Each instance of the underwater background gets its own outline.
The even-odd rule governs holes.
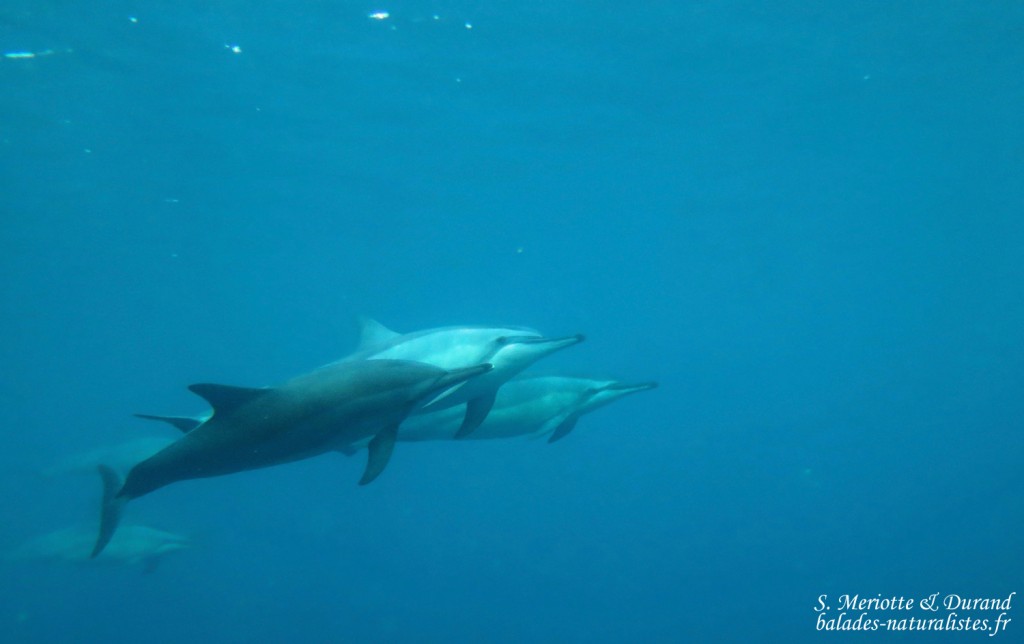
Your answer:
[[[190,382],[270,385],[352,352],[360,314],[403,332],[453,324],[525,325],[552,336],[585,333],[587,340],[530,369],[661,385],[595,412],[558,444],[520,439],[399,444],[385,473],[367,488],[357,486],[363,458],[328,455],[286,466],[170,486],[129,506],[130,520],[189,536],[194,545],[167,557],[156,570],[37,562],[0,563],[0,634],[8,642],[625,642],[982,641],[988,634],[818,631],[818,597],[843,595],[924,597],[934,593],[1001,599],[1023,591],[1024,395],[1024,4],[1017,2],[661,2],[303,1],[287,3],[6,0],[0,8],[0,405],[0,551],[66,525],[95,522],[101,486],[96,474],[43,475],[62,456],[175,430],[130,415],[203,413]],[[1017,594],[1002,641],[1022,641],[1024,617]],[[992,610],[957,612],[995,620]]]

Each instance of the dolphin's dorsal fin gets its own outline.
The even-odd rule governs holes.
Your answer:
[[[203,423],[204,421],[200,419],[188,417],[183,417],[163,416],[144,414],[135,414],[135,417],[143,419],[155,420],[169,423],[183,433],[188,433]]]
[[[374,319],[364,316],[359,317],[360,332],[359,349],[365,349],[371,347],[382,345],[400,336],[400,334],[386,327]]]
[[[266,393],[270,389],[264,388],[250,388],[208,383],[199,383],[188,386],[189,390],[205,399],[213,409],[215,413],[229,413],[244,404]]]

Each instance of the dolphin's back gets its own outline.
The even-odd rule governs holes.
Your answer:
[[[361,343],[354,353],[340,360],[344,362],[365,359],[389,359],[423,361],[448,369],[457,368],[478,364],[487,358],[491,339],[506,336],[527,336],[542,337],[538,331],[525,327],[447,326],[400,334],[386,329],[374,322],[378,329],[368,332],[364,325]]]

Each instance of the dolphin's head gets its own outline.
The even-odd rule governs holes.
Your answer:
[[[132,560],[158,556],[192,547],[191,540],[187,537],[140,525],[123,525],[108,547],[108,551],[113,558]]]
[[[156,549],[157,554],[165,554],[190,548],[192,545],[191,541],[187,538],[183,537],[177,537],[175,538],[166,540],[158,545]]]
[[[492,342],[492,352],[488,361],[495,365],[495,369],[502,371],[506,378],[516,374],[535,362],[546,356],[559,350],[579,343],[584,340],[584,336],[580,334],[558,338],[547,338],[535,332],[529,331],[519,331],[501,334],[495,337]]]
[[[576,384],[583,385],[575,402],[553,418],[541,428],[541,434],[547,434],[549,444],[562,439],[572,431],[581,416],[631,393],[653,388],[658,385],[653,382],[641,383],[632,385],[613,381],[588,381],[580,379]]]
[[[579,414],[587,413],[604,406],[632,393],[656,388],[658,384],[654,381],[632,384],[615,381],[593,381],[580,398]]]

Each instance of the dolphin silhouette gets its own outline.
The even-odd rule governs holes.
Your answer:
[[[96,562],[117,566],[142,565],[144,572],[151,572],[156,569],[161,559],[169,553],[189,548],[192,542],[186,537],[147,526],[135,524],[123,524]],[[95,530],[94,526],[76,525],[37,536],[7,555],[9,561],[47,561],[75,564],[91,563],[90,551],[95,540]]]
[[[519,436],[540,437],[547,436],[550,443],[559,440],[572,431],[580,417],[630,394],[658,387],[656,382],[626,383],[620,381],[558,376],[522,376],[511,380],[499,390],[493,409],[479,428],[467,438],[474,439],[493,439]],[[458,407],[410,417],[401,426],[397,440],[410,442],[451,439],[459,424]]]
[[[370,436],[368,461],[360,485],[368,484],[380,474],[391,456],[399,425],[414,408],[453,387],[492,370],[488,363],[451,370],[407,360],[369,360],[332,363],[272,388],[248,388],[211,384],[195,384],[188,388],[208,401],[213,409],[211,417],[170,445],[132,468],[124,480],[111,468],[98,466],[103,482],[100,531],[91,556],[99,555],[114,534],[125,503],[176,481],[230,474],[309,458]]]

